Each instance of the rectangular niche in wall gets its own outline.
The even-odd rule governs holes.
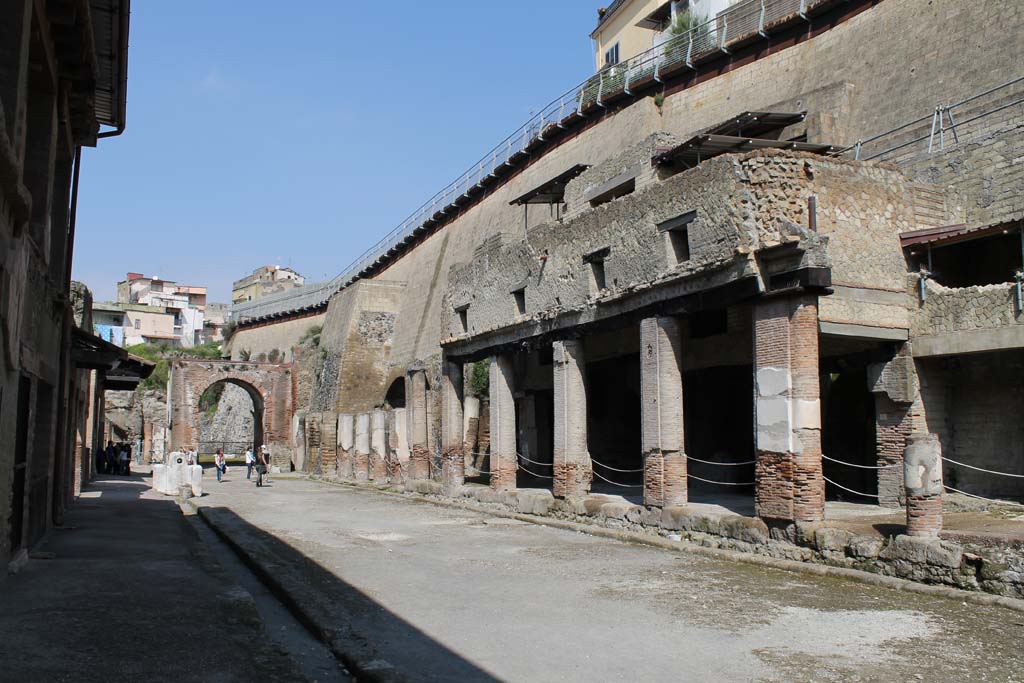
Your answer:
[[[696,210],[692,210],[657,225],[658,229],[663,235],[666,257],[666,262],[669,267],[674,267],[689,260],[691,255],[689,239],[689,225],[693,223],[697,216]]]
[[[610,248],[606,247],[584,255],[583,262],[589,266],[588,277],[588,295],[594,295],[598,294],[603,290],[607,288],[607,284],[605,270],[605,261],[610,253]]]

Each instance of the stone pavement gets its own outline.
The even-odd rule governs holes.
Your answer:
[[[508,681],[620,681],[703,680],[726,681],[1024,681],[1024,615],[1003,608],[969,605],[946,598],[902,592],[829,577],[817,577],[624,543],[374,492],[281,476],[261,490],[237,475],[224,484],[209,483],[207,496],[195,502],[202,515],[231,542],[342,652],[413,680]]]
[[[222,570],[172,499],[150,492],[143,478],[136,476],[103,478],[89,487],[67,513],[65,527],[54,529],[33,558],[19,573],[0,577],[0,680],[21,683],[145,681],[201,682],[306,681],[289,657],[270,645],[251,596]]]

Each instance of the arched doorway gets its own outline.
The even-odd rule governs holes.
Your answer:
[[[399,377],[392,382],[387,391],[385,398],[385,403],[393,409],[406,408],[406,389],[404,377]]]
[[[198,441],[197,448],[201,464],[212,460],[217,450],[222,449],[229,460],[243,461],[245,450],[259,448],[264,442],[264,400],[260,392],[252,385],[235,377],[211,382],[200,395],[198,409]]]

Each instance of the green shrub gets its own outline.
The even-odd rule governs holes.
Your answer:
[[[472,364],[469,379],[469,389],[472,394],[477,397],[487,397],[489,394],[489,361],[485,360],[481,360]]]

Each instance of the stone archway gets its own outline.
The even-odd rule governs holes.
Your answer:
[[[264,400],[259,391],[252,385],[234,378],[230,378],[213,382],[200,393],[200,424],[198,436],[198,450],[200,456],[212,455],[221,447],[225,454],[239,456],[248,449],[255,449],[264,443],[263,432]],[[215,421],[219,407],[226,399],[229,403],[228,412],[239,406],[234,405],[236,399],[245,396],[246,405],[243,416],[229,420],[229,424],[217,423],[211,420],[211,411],[204,401],[208,394],[216,397],[214,405],[213,416]]]
[[[286,468],[291,466],[294,445],[290,428],[294,411],[292,379],[292,366],[288,365],[234,361],[217,361],[194,359],[178,359],[171,362],[168,382],[170,451],[197,447],[200,439],[200,398],[209,386],[222,382],[231,383],[246,390],[253,402],[255,423],[254,447],[259,439],[269,447],[273,463]]]

